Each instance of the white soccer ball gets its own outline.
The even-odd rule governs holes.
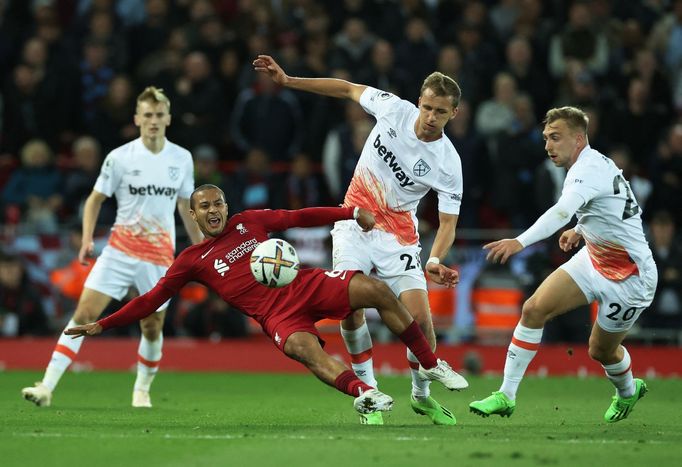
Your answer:
[[[251,271],[256,281],[268,287],[277,288],[283,287],[291,283],[296,277],[298,273],[300,264],[296,250],[286,241],[279,239],[273,238],[259,244],[254,250],[251,255],[250,263]]]

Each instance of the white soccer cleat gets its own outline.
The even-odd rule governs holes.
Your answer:
[[[46,386],[41,382],[36,382],[34,387],[29,387],[23,388],[21,392],[24,399],[32,402],[39,407],[48,407],[51,405],[52,391]]]
[[[139,408],[151,408],[152,405],[149,392],[140,390],[134,390],[132,400],[132,406]]]
[[[366,414],[379,411],[389,411],[392,409],[393,399],[389,396],[376,389],[371,389],[366,391],[354,400],[354,409],[361,414]]]
[[[444,360],[438,359],[436,368],[426,369],[420,365],[419,370],[419,374],[424,380],[437,381],[443,384],[448,390],[459,390],[468,388],[469,384],[466,379],[450,368],[452,367]]]

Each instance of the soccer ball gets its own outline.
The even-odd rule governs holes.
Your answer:
[[[291,283],[297,276],[299,269],[299,259],[296,251],[290,244],[283,240],[273,238],[260,243],[251,254],[250,265],[252,273],[256,281],[268,287],[275,288],[283,287]]]

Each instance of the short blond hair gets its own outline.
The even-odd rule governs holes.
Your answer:
[[[589,122],[589,119],[586,113],[579,108],[568,106],[563,107],[550,109],[546,114],[543,124],[546,125],[550,124],[558,120],[564,120],[566,123],[569,129],[575,132],[580,132],[586,135]]]
[[[461,89],[455,80],[440,72],[436,71],[426,77],[420,91],[420,96],[424,93],[426,89],[431,89],[436,96],[448,96],[452,98],[453,107],[458,107],[461,96]]]
[[[142,102],[164,103],[166,105],[169,112],[171,107],[170,101],[161,88],[157,88],[153,86],[147,86],[138,96],[136,101],[138,105]]]

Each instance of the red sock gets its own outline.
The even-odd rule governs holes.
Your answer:
[[[413,321],[398,337],[412,352],[417,358],[422,366],[427,369],[434,368],[437,364],[437,359],[417,322]]]
[[[365,383],[358,379],[354,372],[350,370],[346,370],[339,375],[335,380],[334,385],[339,391],[354,397],[360,396],[364,392],[373,388]]]

